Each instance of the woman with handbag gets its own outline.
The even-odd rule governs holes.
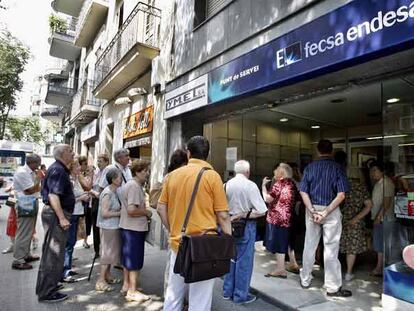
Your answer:
[[[109,185],[103,190],[100,196],[101,203],[98,212],[97,224],[101,231],[100,275],[96,283],[95,290],[105,292],[114,290],[109,284],[116,284],[121,282],[121,280],[110,276],[110,271],[111,265],[118,264],[120,260],[121,244],[121,238],[119,226],[121,203],[117,190],[122,184],[122,178],[121,171],[116,168],[110,168],[106,174],[106,178]]]
[[[76,243],[77,239],[78,228],[78,224],[80,217],[84,215],[84,209],[83,202],[88,202],[90,198],[89,194],[83,190],[79,180],[81,169],[78,158],[69,164],[69,169],[71,173],[71,178],[73,186],[73,190],[75,198],[75,205],[70,221],[70,226],[68,234],[68,238],[66,243],[64,259],[64,263],[63,282],[72,283],[76,280],[72,276],[76,274],[71,270],[72,266],[72,258],[74,247]]]
[[[121,262],[124,268],[124,282],[121,292],[126,295],[125,297],[127,301],[133,301],[142,302],[150,299],[150,297],[142,293],[137,290],[137,281],[139,273],[143,266],[144,258],[145,237],[148,230],[148,219],[152,217],[152,212],[146,209],[145,196],[143,188],[149,177],[149,161],[139,159],[132,162],[131,171],[133,179],[128,181],[123,188],[122,192],[123,196],[120,220],[121,236],[122,237]]]
[[[290,228],[292,223],[292,217],[294,208],[299,198],[299,193],[292,178],[292,169],[288,164],[280,163],[275,174],[276,181],[269,193],[265,185],[270,182],[270,178],[264,177],[262,185],[262,191],[263,197],[269,205],[266,222],[267,220],[266,236],[264,245],[268,251],[276,255],[277,263],[274,271],[268,273],[264,276],[268,277],[287,278],[287,273],[285,267],[285,256],[288,251],[289,243]]]

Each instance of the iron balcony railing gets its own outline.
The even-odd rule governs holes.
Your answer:
[[[67,18],[66,19],[67,25],[67,29],[64,31],[54,31],[53,33],[66,35],[69,36],[74,37],[76,33],[76,27],[78,22],[78,18],[76,17],[69,17]]]
[[[73,97],[72,101],[72,105],[71,118],[75,117],[81,110],[82,107],[86,105],[90,105],[94,106],[99,107],[102,105],[103,101],[94,97],[92,92],[95,87],[96,83],[92,80],[87,80],[83,81],[80,87],[76,93]]]
[[[59,116],[61,113],[63,116],[63,110],[62,108],[44,107],[41,110],[40,114],[42,117],[51,116]]]
[[[85,21],[89,8],[94,0],[85,0],[83,3],[79,16],[77,21],[76,30],[76,36],[74,37],[79,37],[79,35],[81,31],[84,26]],[[108,2],[108,0],[102,0],[100,1],[107,2]]]
[[[77,79],[65,79],[58,76],[54,79],[53,75],[49,77],[48,86],[48,92],[51,92],[58,93],[62,95],[73,96],[75,93],[77,86]]]
[[[139,2],[123,24],[117,33],[110,42],[106,48],[99,56],[95,66],[95,80],[98,86],[117,64],[126,54],[129,51],[138,43],[142,43],[157,48],[159,47],[159,37],[161,18],[161,10],[155,7]]]

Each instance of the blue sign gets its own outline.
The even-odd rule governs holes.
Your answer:
[[[208,103],[215,103],[239,96],[274,88],[278,86],[306,79],[337,70],[375,58],[383,56],[408,47],[414,45],[414,0],[356,0],[254,50],[208,73]]]

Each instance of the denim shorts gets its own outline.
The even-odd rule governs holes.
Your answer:
[[[373,232],[373,247],[375,252],[379,253],[383,253],[383,247],[384,249],[383,240],[383,224],[381,223],[382,224],[374,225]]]

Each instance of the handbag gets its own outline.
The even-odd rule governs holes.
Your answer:
[[[18,217],[31,217],[36,215],[37,211],[37,199],[35,196],[29,195],[17,195],[16,206],[17,204],[17,213]]]
[[[232,236],[235,238],[240,238],[244,236],[245,229],[247,222],[248,219],[252,211],[251,209],[250,209],[245,219],[241,219],[232,221],[231,226],[232,224]]]
[[[206,280],[222,276],[230,271],[230,261],[235,255],[235,245],[233,236],[218,232],[215,228],[208,230],[199,235],[190,236],[185,234],[191,212],[202,175],[207,168],[202,168],[198,174],[186,215],[183,226],[181,231],[182,235],[174,267],[174,273],[178,274],[184,278],[185,283],[192,283]],[[213,231],[217,234],[207,234]]]

